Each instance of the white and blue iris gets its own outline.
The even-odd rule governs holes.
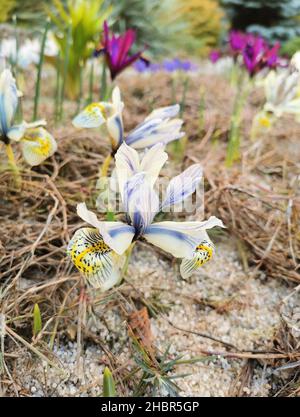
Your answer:
[[[285,69],[280,72],[270,71],[264,80],[266,102],[264,106],[264,111],[272,113],[276,117],[281,117],[285,113],[300,115],[300,98],[298,97],[298,93],[300,78],[300,71],[292,71],[289,69]]]
[[[18,102],[18,98],[21,93],[19,93],[16,86],[16,82],[10,70],[6,69],[2,71],[0,78],[0,132],[2,141],[8,144],[11,140],[15,141],[19,141],[24,135],[27,129],[46,125],[46,123],[43,119],[32,123],[27,123],[23,121],[19,124],[13,125],[13,121],[17,110]]]
[[[180,203],[194,192],[202,177],[202,170],[200,165],[196,164],[190,167],[181,174],[171,180],[166,192],[164,200],[160,205],[158,196],[154,189],[154,185],[160,170],[167,158],[163,144],[157,144],[146,152],[141,162],[137,151],[123,143],[116,154],[116,169],[119,182],[120,192],[126,214],[126,222],[115,222],[99,221],[94,213],[87,209],[85,202],[77,205],[77,213],[85,221],[97,229],[106,245],[119,255],[123,255],[133,241],[142,238],[176,257],[185,260],[192,260],[200,243],[205,242],[213,246],[206,231],[216,226],[224,227],[221,220],[213,216],[206,221],[200,221],[178,222],[172,221],[154,222],[155,217],[163,207],[168,207]]]
[[[15,134],[15,132],[18,128],[18,126],[12,126],[13,120],[17,109],[18,101],[18,93],[15,81],[11,73],[7,68],[1,73],[0,80],[0,128],[1,138],[5,143],[9,143],[10,136]]]
[[[19,93],[17,89],[16,82],[9,68],[2,71],[0,78],[0,139],[9,147],[11,141],[21,142],[21,148],[24,158],[29,165],[33,166],[38,165],[55,152],[57,148],[57,145],[55,140],[50,133],[45,130],[42,126],[46,125],[46,121],[42,120],[30,123],[23,121],[19,124],[13,124],[14,118],[17,110]]]
[[[112,94],[112,103],[104,102],[93,103],[89,105],[73,119],[73,125],[78,128],[95,128],[105,124],[112,143],[112,147],[115,152],[124,141],[129,145],[136,149],[148,148],[158,143],[162,143],[166,144],[174,140],[180,139],[185,133],[181,131],[183,121],[176,117],[179,111],[179,105],[177,104],[172,106],[164,107],[155,110],[140,124],[125,136],[124,132],[122,115],[124,104],[122,101],[119,88],[115,87]]]

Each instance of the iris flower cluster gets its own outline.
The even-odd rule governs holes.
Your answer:
[[[206,231],[216,226],[224,227],[221,220],[213,216],[205,221],[190,221],[186,222],[164,221],[155,221],[156,216],[162,211],[180,203],[193,194],[202,177],[202,170],[199,164],[193,165],[170,181],[164,198],[161,203],[155,190],[155,185],[161,169],[168,157],[163,144],[159,143],[147,150],[141,159],[137,151],[123,142],[115,155],[115,161],[119,190],[124,210],[124,218],[120,221],[102,221],[97,218],[96,214],[88,210],[85,203],[78,204],[77,209],[78,216],[91,226],[78,229],[68,245],[68,253],[73,263],[92,286],[104,291],[119,283],[122,278],[122,266],[125,262],[126,252],[137,240],[143,240],[182,260],[180,270],[182,277],[187,278],[198,268],[211,259],[214,252],[214,246]]]
[[[235,57],[241,56],[245,67],[251,77],[252,77],[264,68],[276,68],[280,63],[280,59],[278,54],[280,47],[280,43],[276,42],[274,46],[270,46],[262,37],[249,33],[245,33],[232,30],[229,35],[229,44],[231,53]]]
[[[282,65],[282,60],[279,56],[280,43],[276,42],[272,47],[261,36],[257,36],[251,33],[245,33],[240,31],[232,30],[229,34],[228,44],[229,48],[229,54],[237,61],[243,64],[250,76],[252,77],[265,68],[274,69]],[[222,52],[219,50],[212,50],[210,54],[210,59],[212,63],[216,63],[222,56]]]
[[[101,101],[90,104],[73,119],[73,126],[80,128],[99,128],[104,125],[111,144],[110,160],[114,157],[119,196],[123,206],[122,217],[117,216],[117,221],[102,221],[82,203],[77,205],[77,215],[89,225],[76,231],[68,246],[67,251],[73,263],[90,285],[103,291],[107,290],[120,282],[124,274],[124,267],[129,259],[129,254],[136,241],[142,240],[163,250],[175,257],[181,259],[180,272],[183,278],[187,278],[197,269],[212,258],[215,248],[206,231],[216,226],[224,227],[221,220],[213,216],[205,221],[157,221],[158,216],[183,202],[194,193],[202,178],[202,167],[198,164],[193,165],[170,181],[165,193],[164,199],[160,202],[156,189],[157,181],[161,170],[168,158],[165,147],[169,142],[181,139],[186,134],[181,130],[183,121],[177,117],[180,109],[178,104],[155,109],[141,123],[128,133],[124,131],[122,112],[124,107],[119,88],[114,87],[111,101]],[[38,165],[55,152],[57,148],[56,140],[45,129],[45,121],[13,123],[18,105],[19,92],[14,78],[10,70],[5,69],[0,76],[0,139],[5,145],[10,162],[14,163],[11,142],[20,143],[24,159],[31,166]],[[131,29],[120,35],[111,34],[105,21],[103,42],[97,49],[96,54],[104,54],[112,80],[125,68],[141,58],[142,51],[130,55],[131,48],[135,40],[135,32]],[[165,70],[189,70],[189,63],[176,60],[164,63]],[[143,155],[139,154],[137,150],[143,150]]]

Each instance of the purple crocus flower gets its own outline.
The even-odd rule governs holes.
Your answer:
[[[129,55],[130,50],[135,41],[136,37],[136,32],[132,29],[127,30],[125,33],[118,35],[110,34],[107,22],[104,22],[103,33],[104,33],[103,40],[100,44],[96,49],[94,55],[98,57],[101,53],[105,55],[106,63],[109,68],[112,81],[120,73],[126,68],[135,62],[140,59],[143,51],[140,51],[132,55]],[[144,62],[148,62],[148,61],[143,58]]]

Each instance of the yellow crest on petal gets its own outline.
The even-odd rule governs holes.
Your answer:
[[[101,126],[107,119],[114,110],[112,105],[110,103],[102,102],[96,102],[88,105],[73,119],[72,124],[77,128],[97,128]]]
[[[214,250],[214,246],[211,242],[207,240],[203,240],[196,248],[192,259],[186,259],[188,258],[183,259],[180,268],[181,275],[185,280],[192,275],[194,271],[202,266],[212,258]]]
[[[195,267],[197,268],[201,266],[207,262],[212,258],[213,254],[213,249],[214,249],[212,244],[206,241],[202,241],[197,247],[195,253]]]
[[[85,110],[89,115],[93,115],[96,113],[97,116],[98,114],[99,109],[101,113],[106,119],[105,107],[102,103],[98,102],[99,103],[92,103],[88,105],[85,109]]]
[[[78,269],[87,280],[90,285],[103,291],[107,290],[116,284],[119,280],[120,276],[119,272],[120,258],[104,241],[98,230],[94,228],[82,228],[75,233],[68,246],[67,252],[76,268]]]
[[[55,140],[51,134],[48,131],[41,127],[36,128],[31,128],[27,130],[21,140],[23,156],[26,161],[29,165],[34,166],[38,165],[46,159],[54,154],[57,149],[57,145]]]
[[[260,117],[259,116],[258,122],[261,127],[266,128],[270,128],[271,124],[271,121],[269,117],[265,115],[264,115]]]

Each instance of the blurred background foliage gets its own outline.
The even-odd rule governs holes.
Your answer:
[[[300,50],[300,36],[296,36],[298,37],[293,38],[288,41],[284,43],[281,49],[281,53],[289,57],[293,57],[291,56],[296,52]]]
[[[215,46],[220,36],[222,25],[222,12],[216,0],[153,0],[149,1],[141,0],[96,0],[99,4],[99,10],[110,10],[109,22],[115,32],[122,32],[129,28],[135,29],[137,33],[137,42],[134,48],[138,49],[146,47],[150,57],[162,57],[167,53],[175,56],[191,54],[197,55],[206,53],[210,47]],[[0,12],[1,22],[8,22],[15,13],[22,27],[43,26],[45,18],[50,12],[53,23],[60,33],[64,22],[68,16],[74,21],[73,17],[78,11],[78,0],[43,0],[38,2],[31,0],[1,0]],[[95,0],[83,1],[87,13],[95,8]],[[99,13],[95,13],[95,18],[99,18],[100,26],[103,19]],[[98,29],[98,41],[102,30]],[[92,22],[91,27],[96,26]],[[83,36],[82,41],[87,39]]]
[[[12,18],[13,14],[17,16],[19,24],[29,27],[43,25],[45,17],[46,17],[45,6],[49,2],[45,0],[33,1],[35,0],[0,0],[0,22],[2,23],[9,22]]]
[[[45,23],[45,19],[51,9],[54,32],[63,33],[62,26],[66,26],[67,19],[72,20],[72,43],[76,42],[78,54],[82,54],[84,61],[100,37],[104,18],[108,17],[109,23],[115,32],[122,32],[129,28],[135,29],[137,33],[136,49],[147,47],[147,56],[157,59],[167,56],[205,56],[211,50],[227,38],[226,32],[231,28],[254,32],[260,34],[272,43],[278,40],[282,42],[282,50],[284,54],[290,55],[299,50],[300,42],[300,0],[150,0],[84,0],[84,14],[82,6],[77,6],[82,0],[0,0],[0,23],[10,23],[13,15],[17,16],[19,25],[24,28],[39,30]],[[58,43],[63,51],[65,39],[63,34],[61,39],[57,38]],[[79,20],[80,12],[82,21],[75,30],[74,15]],[[86,48],[82,45],[86,42],[90,46]]]
[[[16,5],[16,1],[14,0],[1,0],[0,11],[0,23],[3,23],[7,21],[12,15],[13,14],[12,11],[15,7]]]
[[[217,0],[153,0],[149,1],[141,0],[106,0],[106,5],[112,5],[113,9],[111,17],[112,29],[118,32],[122,32],[129,27],[134,28],[137,32],[137,41],[136,48],[140,49],[146,46],[148,52],[152,55],[162,55],[168,52],[177,55],[181,53],[198,54],[203,54],[207,53],[209,48],[215,46],[218,42],[222,28],[222,21],[223,13],[219,5]]]
[[[102,30],[104,20],[108,19],[112,11],[112,6],[106,6],[104,0],[71,0],[64,1],[60,0],[52,0],[52,4],[45,6],[46,11],[56,29],[54,32],[55,38],[60,51],[61,65],[63,67],[67,60],[66,69],[66,92],[69,97],[74,99],[78,96],[80,85],[80,66],[84,66],[87,60],[92,56],[95,46],[99,41]],[[61,71],[65,70],[62,67]]]
[[[114,32],[121,33],[130,28],[134,28],[136,32],[136,43],[135,45],[136,51],[147,47],[152,54],[158,54],[165,50],[164,39],[164,28],[158,24],[163,9],[161,0],[153,0],[149,1],[137,0],[106,0],[105,2],[106,6],[112,6],[112,12],[110,18],[110,26]]]
[[[207,55],[210,49],[215,47],[218,45],[222,31],[223,19],[224,15],[218,1],[210,0],[177,0],[178,6],[178,13],[187,24],[186,32],[194,39],[194,43],[196,46],[196,52],[198,52],[202,55]]]

